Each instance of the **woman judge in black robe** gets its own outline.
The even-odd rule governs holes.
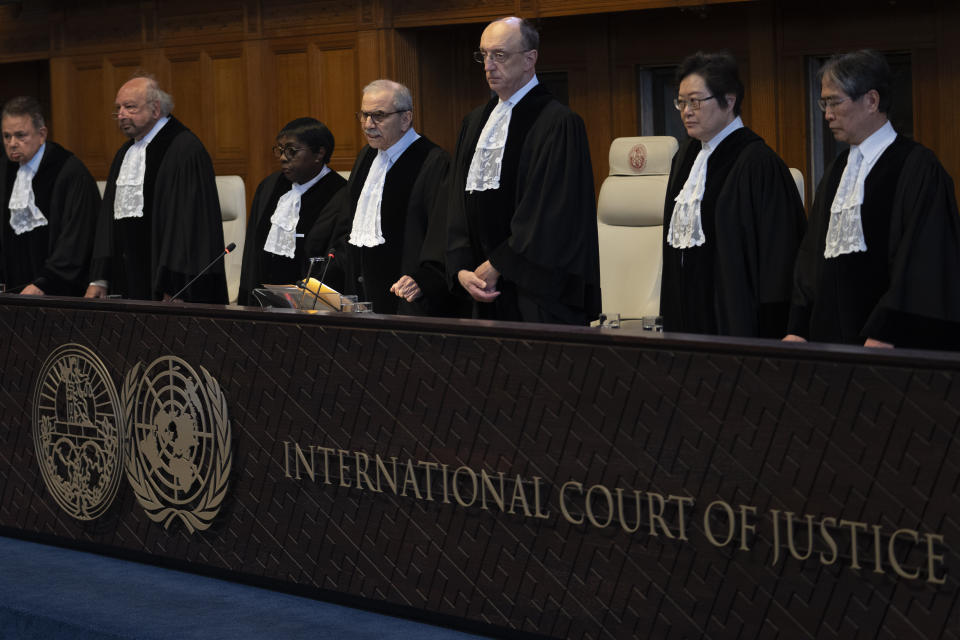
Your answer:
[[[326,165],[334,149],[334,136],[324,124],[314,118],[298,118],[285,125],[278,134],[273,150],[283,169],[263,179],[256,191],[247,225],[238,302],[242,305],[255,303],[250,292],[266,284],[290,284],[303,278],[308,271],[309,259],[304,246],[304,238],[316,224],[322,225],[321,212],[347,181]]]

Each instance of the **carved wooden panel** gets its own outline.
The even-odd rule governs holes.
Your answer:
[[[272,0],[261,4],[263,31],[264,35],[270,37],[282,37],[288,35],[296,35],[354,30],[357,24],[357,0]]]
[[[48,22],[49,15],[44,7],[38,7],[33,3],[28,3],[16,5],[0,6],[0,56],[6,56],[15,59],[30,55],[45,54],[50,49],[50,26]]]
[[[325,49],[317,51],[317,73],[310,76],[315,80],[309,84],[318,91],[314,100],[316,117],[324,122],[333,133],[335,138],[335,149],[331,160],[336,166],[351,167],[361,146],[358,122],[354,114],[359,110],[361,98],[361,89],[367,82],[356,79],[356,53],[351,47],[342,49]]]
[[[158,40],[162,45],[183,42],[214,42],[228,40],[236,40],[244,36],[244,9],[240,1],[226,2],[215,0],[166,0],[157,3]]]

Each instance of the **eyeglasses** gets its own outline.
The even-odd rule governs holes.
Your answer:
[[[375,112],[371,112],[361,111],[356,113],[357,119],[363,125],[369,117],[375,125],[381,124],[384,120],[390,116],[398,113],[402,113],[409,110],[397,110],[399,111],[387,112],[383,112],[379,111]]]
[[[283,158],[289,161],[295,157],[297,153],[304,149],[304,147],[297,147],[290,145],[285,145],[287,146],[277,144],[271,148],[277,160]]]
[[[495,51],[488,52],[481,49],[474,52],[473,57],[475,61],[481,64],[485,63],[486,59],[491,59],[496,63],[504,63],[509,57],[519,53],[524,53],[532,50],[529,49],[515,52]]]
[[[843,97],[841,98],[822,98],[818,99],[817,103],[821,111],[825,112],[829,109],[834,109],[842,103],[853,99],[848,97]]]
[[[673,103],[676,109],[681,112],[687,107],[694,111],[698,111],[701,107],[703,102],[716,98],[717,97],[712,95],[704,98],[694,98],[686,99],[674,98]]]
[[[148,104],[146,103],[139,105],[132,104],[128,105],[115,105],[115,109],[110,114],[112,118],[117,119],[120,117],[121,112],[125,111],[129,115],[135,115]]]

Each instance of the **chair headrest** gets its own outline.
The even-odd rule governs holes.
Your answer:
[[[669,175],[672,160],[678,148],[678,141],[671,136],[646,136],[644,137],[623,137],[614,139],[611,144],[609,152],[609,175]]]

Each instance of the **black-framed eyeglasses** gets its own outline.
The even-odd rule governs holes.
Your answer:
[[[473,54],[473,58],[477,63],[484,64],[488,58],[499,64],[505,62],[510,57],[519,53],[527,53],[531,49],[513,52],[499,51],[485,51],[481,49],[474,52]]]
[[[704,98],[692,98],[686,99],[676,98],[672,101],[677,110],[682,112],[685,107],[689,107],[691,110],[696,111],[700,109],[703,102],[716,98],[716,96],[712,95]]]
[[[384,120],[390,116],[398,113],[402,113],[409,110],[399,110],[391,112],[384,112],[380,111],[372,112],[361,111],[356,113],[358,121],[362,124],[366,122],[367,118],[369,118],[377,125],[381,124]]]
[[[283,158],[289,161],[293,159],[298,152],[302,151],[305,147],[296,147],[292,145],[283,145],[277,144],[272,147],[272,151],[277,159]]]
[[[825,112],[829,109],[834,109],[842,103],[854,99],[847,97],[842,97],[840,98],[822,98],[818,99],[817,103],[821,111]]]

